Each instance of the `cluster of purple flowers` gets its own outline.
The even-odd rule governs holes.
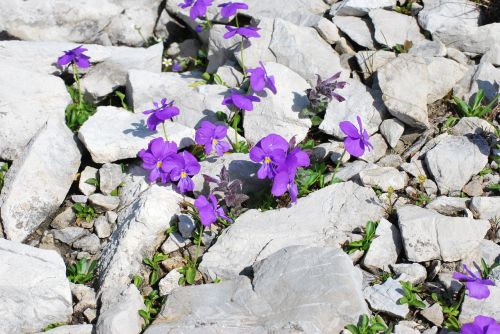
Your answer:
[[[201,167],[196,158],[190,153],[186,151],[178,152],[178,148],[175,142],[165,141],[160,137],[152,140],[149,144],[147,149],[143,149],[137,154],[143,161],[142,167],[150,171],[148,178],[149,182],[156,182],[159,178],[161,183],[165,184],[169,182],[177,182],[177,188],[182,193],[193,191],[194,187],[192,177],[199,173]]]
[[[300,147],[296,147],[294,137],[288,143],[282,136],[275,134],[270,134],[259,141],[250,151],[250,157],[252,161],[263,163],[257,173],[259,179],[268,179],[273,180],[272,193],[275,196],[281,196],[288,191],[293,203],[297,202],[298,190],[295,181],[296,172],[299,167],[306,167],[310,165],[310,159],[306,152],[302,151]]]

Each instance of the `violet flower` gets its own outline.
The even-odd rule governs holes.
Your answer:
[[[214,149],[219,157],[221,156],[230,149],[231,145],[227,142],[223,141],[227,134],[227,127],[223,125],[216,125],[208,121],[203,121],[200,128],[196,130],[195,139],[196,143],[205,146],[205,153],[210,154]]]
[[[500,333],[500,324],[493,318],[481,315],[477,315],[474,319],[473,323],[469,323],[462,325],[461,329],[460,334],[496,334]]]
[[[174,166],[171,170],[171,175],[170,177],[172,181],[177,182],[177,186],[178,190],[182,193],[193,191],[194,187],[194,183],[191,178],[193,176],[199,173],[201,167],[196,158],[190,153],[186,151],[183,151],[177,155],[177,156],[172,162]]]
[[[177,107],[173,106],[174,101],[168,102],[166,98],[163,98],[159,103],[153,102],[155,108],[153,109],[142,112],[147,115],[150,115],[147,120],[147,124],[148,128],[152,131],[156,131],[157,126],[166,120],[174,117],[175,116],[179,115],[180,111]]]
[[[469,293],[469,297],[477,299],[483,299],[487,298],[490,294],[490,292],[487,286],[495,286],[494,282],[488,279],[482,279],[480,271],[475,274],[465,265],[463,267],[467,274],[463,274],[458,272],[453,273],[453,278],[461,281],[465,282],[465,286]]]
[[[226,29],[229,31],[222,36],[226,39],[229,39],[236,35],[239,35],[243,37],[248,39],[253,37],[258,39],[261,35],[257,32],[261,29],[259,28],[250,26],[235,28],[237,27],[228,26],[227,24]]]
[[[364,153],[367,148],[370,152],[373,148],[373,146],[369,140],[369,135],[367,131],[363,127],[360,116],[357,116],[357,120],[359,127],[359,131],[354,124],[348,121],[344,121],[339,124],[340,128],[346,136],[344,140],[344,144],[345,148],[351,155],[357,157],[361,157]]]
[[[280,164],[286,161],[286,154],[289,147],[288,142],[282,137],[276,134],[270,134],[259,141],[249,152],[250,159],[255,162],[262,162],[262,165],[257,173],[258,179],[264,179],[266,178],[273,179]]]
[[[57,61],[57,64],[61,66],[68,65],[66,64],[72,63],[76,64],[78,67],[83,68],[87,68],[91,65],[89,61],[90,57],[82,53],[89,50],[86,50],[88,49],[82,47],[82,45],[81,45],[77,47],[68,51],[64,51],[64,55],[60,56]]]
[[[183,3],[179,3],[179,6],[184,9],[190,7],[191,7],[190,12],[190,16],[193,20],[199,17],[204,17],[206,14],[208,7],[212,5],[213,4],[213,0],[184,0],[184,2]]]
[[[290,142],[290,148],[288,153],[284,162],[278,166],[276,175],[274,178],[272,189],[272,194],[275,196],[281,196],[288,191],[290,195],[292,202],[296,203],[298,194],[298,190],[295,181],[296,172],[299,167],[308,167],[310,164],[310,160],[308,154],[299,147],[294,147],[294,138]]]
[[[249,94],[251,95],[243,95],[234,90],[235,89],[231,90],[231,95],[224,98],[222,105],[227,105],[225,106],[233,105],[237,107],[238,109],[242,109],[248,111],[252,111],[253,109],[253,102],[260,102],[260,98],[256,96]]]
[[[249,8],[247,4],[246,3],[236,2],[235,2],[230,1],[217,6],[222,8],[221,11],[221,16],[224,18],[228,18],[236,14],[238,10],[245,10]]]
[[[263,63],[260,60],[260,67],[252,69],[248,69],[247,72],[250,73],[250,83],[251,87],[254,92],[260,92],[267,88],[273,92],[273,95],[277,93],[274,76],[268,76],[268,75]]]
[[[217,221],[218,217],[229,222],[233,220],[226,216],[223,208],[218,206],[218,202],[216,198],[213,194],[210,194],[208,200],[204,195],[200,195],[194,202],[195,207],[198,209],[201,222],[205,227],[208,227]]]
[[[143,149],[137,154],[143,161],[143,168],[150,171],[148,178],[149,182],[154,183],[159,178],[163,184],[167,183],[170,178],[170,173],[173,166],[171,163],[177,154],[177,143],[165,141],[160,137],[152,140],[149,144],[147,150]]]

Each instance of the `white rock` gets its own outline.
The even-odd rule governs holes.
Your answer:
[[[157,334],[170,332],[191,333],[194,325],[202,333],[261,333],[298,331],[306,333],[339,333],[346,324],[356,322],[360,315],[369,312],[361,292],[362,278],[360,271],[354,268],[348,256],[339,249],[304,246],[292,246],[281,250],[254,265],[253,269],[254,277],[252,281],[247,277],[239,276],[232,280],[224,280],[220,283],[178,288],[170,294],[158,320],[146,330],[145,334]],[[304,284],[308,277],[316,277],[315,284]],[[204,304],[198,301],[203,300]]]
[[[60,241],[69,245],[70,245],[77,240],[89,234],[89,233],[86,229],[79,227],[73,226],[71,227],[67,227],[59,230],[55,230],[51,233],[54,235],[54,238]]]
[[[442,98],[448,94],[458,81],[459,82],[464,76],[468,69],[467,67],[449,59],[438,57],[426,57],[425,61],[427,65],[427,69],[429,82],[428,89],[427,103],[430,104]]]
[[[328,134],[333,135],[338,138],[343,139],[346,135],[339,129],[339,123],[343,121],[350,121],[357,125],[356,117],[358,116],[362,119],[363,127],[367,130],[369,134],[374,134],[378,129],[386,110],[382,100],[380,91],[370,89],[357,80],[351,79],[347,79],[347,85],[342,89],[336,92],[347,99],[341,103],[334,99],[328,105],[324,119],[319,128],[324,132]]]
[[[117,164],[105,163],[99,170],[99,187],[101,192],[106,195],[110,195],[114,190],[118,188],[122,182],[123,178],[122,167]]]
[[[1,282],[0,291],[2,298],[0,302],[0,311],[2,315],[2,321],[0,328],[1,333],[31,333],[40,331],[48,325],[55,322],[68,322],[73,312],[72,305],[72,300],[69,282],[66,277],[66,267],[61,257],[55,251],[39,249],[4,239],[0,237],[0,278]]]
[[[358,174],[363,185],[371,187],[375,186],[380,188],[384,191],[388,191],[391,186],[394,191],[403,189],[406,185],[408,181],[408,178],[405,172],[399,172],[396,168],[392,167],[377,167],[379,168],[370,169],[362,171]]]
[[[363,73],[365,78],[368,78],[380,68],[396,57],[396,54],[393,52],[382,50],[376,51],[361,51],[355,54],[356,60],[360,67]]]
[[[404,296],[402,288],[399,282],[389,278],[387,281],[379,285],[369,286],[364,289],[363,293],[372,310],[379,311],[398,318],[405,318],[409,311],[408,304],[399,304],[398,300]]]
[[[80,325],[69,325],[57,327],[53,329],[46,331],[38,333],[36,334],[88,334],[92,334],[94,330],[94,326],[90,324],[84,324]]]
[[[493,99],[498,93],[498,88],[500,84],[500,69],[495,67],[490,62],[482,61],[475,69],[473,73],[472,77],[465,87],[457,91],[458,96],[463,97],[466,101],[473,102],[475,95],[479,89],[483,89],[485,96],[485,101],[489,101]]]
[[[327,19],[323,18],[321,18],[318,22],[318,23],[313,26],[318,32],[323,39],[329,44],[333,44],[340,40],[339,30],[338,29],[336,25],[331,21]]]
[[[22,241],[50,216],[56,212],[64,200],[69,190],[80,165],[81,155],[70,131],[61,121],[51,119],[43,126],[23,152],[14,162],[7,173],[4,186],[0,194],[0,208],[4,231],[8,239]]]
[[[368,19],[352,16],[335,16],[333,19],[333,23],[354,42],[363,47],[373,50],[375,49],[372,28],[371,24]]]
[[[235,64],[232,62],[228,62],[224,65],[219,67],[216,74],[222,79],[224,83],[231,87],[236,88],[234,87],[239,87],[243,81],[244,77],[243,74],[234,67]]]
[[[90,234],[90,235],[84,237],[74,242],[73,245],[74,248],[80,249],[85,252],[87,252],[91,254],[95,254],[99,251],[100,247],[100,241],[99,237],[94,234]]]
[[[469,207],[474,214],[474,216],[480,219],[500,219],[500,197],[473,197],[470,202]]]
[[[95,220],[94,225],[95,232],[99,238],[106,238],[110,236],[111,234],[111,226],[106,217],[104,216],[100,216]]]
[[[432,41],[426,40],[422,40],[419,42],[413,44],[408,53],[412,55],[417,55],[423,57],[445,57],[447,54],[447,48],[443,43],[438,40]]]
[[[71,292],[77,304],[74,307],[74,312],[81,312],[88,308],[97,309],[97,301],[95,292],[93,288],[82,284],[78,284],[70,283]]]
[[[466,198],[453,197],[439,196],[428,204],[427,204],[426,208],[431,209],[440,213],[444,215],[456,216],[462,213],[467,209],[467,205],[468,199]]]
[[[182,274],[178,272],[179,271],[175,269],[171,271],[166,275],[166,276],[159,281],[159,286],[160,296],[165,296],[170,294],[174,289],[179,287],[179,280],[182,276]]]
[[[144,320],[139,316],[138,311],[145,308],[142,296],[135,286],[132,284],[118,296],[112,305],[107,309],[101,312],[96,325],[96,334],[137,334],[141,333]]]
[[[393,264],[390,266],[394,273],[394,274],[398,275],[397,280],[400,281],[410,281],[414,285],[422,283],[426,280],[427,276],[427,272],[425,267],[417,263],[413,263],[409,264]]]
[[[391,148],[395,148],[405,129],[404,125],[400,120],[394,119],[387,119],[383,121],[380,125],[380,131]]]
[[[67,207],[62,212],[57,215],[51,223],[50,226],[53,228],[57,229],[61,229],[69,226],[76,220],[76,216],[74,211],[73,211],[72,207]]]
[[[192,237],[193,232],[196,228],[196,224],[192,216],[188,214],[181,214],[177,216],[178,220],[178,226],[179,232],[184,238],[188,238]]]
[[[439,143],[426,154],[425,161],[429,172],[437,183],[441,194],[455,193],[460,192],[472,176],[480,172],[486,165],[488,161],[489,149],[488,143],[480,136],[475,136],[471,138],[463,136],[446,136]],[[459,165],[452,163],[455,161],[462,161]]]
[[[378,268],[389,272],[389,265],[395,264],[402,249],[401,237],[398,228],[385,219],[381,219],[376,230],[376,237],[371,244],[363,259],[363,266],[376,273]]]
[[[131,280],[140,270],[143,258],[150,256],[160,245],[164,237],[164,231],[170,226],[170,222],[174,215],[179,213],[178,202],[183,198],[171,190],[159,186],[153,185],[139,197],[128,206],[119,212],[117,228],[113,233],[108,243],[103,250],[98,268],[99,286],[99,293],[102,303],[101,312],[104,312],[120,293],[126,289]]]
[[[344,0],[333,5],[330,12],[330,15],[335,16],[359,16],[359,17],[367,15],[371,11],[378,8],[393,8],[396,4],[396,0]]]
[[[298,0],[276,0],[267,2],[263,2],[259,0],[243,0],[249,5],[249,10],[245,13],[257,19],[268,18],[279,18],[288,21],[297,25],[303,25],[308,26],[321,19],[321,17],[328,7],[322,0],[310,0],[306,1]],[[219,0],[218,3],[223,3],[225,0]]]
[[[451,29],[444,28],[437,31],[432,35],[439,39],[446,45],[449,46],[471,55],[478,55],[486,53],[493,47],[500,45],[500,23],[492,23],[490,24],[484,25],[477,27],[462,25],[455,26]]]
[[[482,135],[486,135],[491,134],[495,132],[495,127],[487,121],[481,118],[475,117],[462,117],[459,121],[454,127],[450,129],[450,133],[457,136],[473,135],[475,134]]]
[[[180,233],[175,232],[171,234],[170,234],[166,241],[162,244],[161,249],[161,251],[165,254],[169,254],[179,249],[189,245],[191,244],[191,240],[183,237]]]
[[[101,212],[109,211],[110,210],[114,210],[119,206],[120,202],[120,201],[119,197],[115,196],[109,196],[98,193],[96,193],[89,196],[89,201],[92,206],[96,208],[96,211]]]
[[[388,146],[382,135],[378,134],[376,134],[370,137],[370,141],[374,148],[370,151],[366,150],[364,155],[359,158],[369,162],[376,162],[385,155],[388,148]]]
[[[383,95],[383,99],[390,113],[403,122],[413,127],[429,127],[429,122],[427,112],[427,101],[429,81],[429,75],[427,71],[427,66],[424,59],[419,57],[403,54],[378,69],[378,74],[379,84]]]
[[[267,90],[265,92],[256,94],[261,98],[260,102],[256,104],[253,111],[245,112],[244,125],[246,139],[253,145],[270,133],[274,133],[282,136],[288,140],[295,136],[298,143],[302,141],[306,136],[311,126],[311,119],[299,117],[299,113],[310,104],[305,92],[310,87],[308,83],[297,74],[285,66],[275,63],[264,63],[267,73],[275,77],[275,82],[277,89],[276,95]]]
[[[135,158],[140,150],[148,148],[148,143],[153,139],[159,136],[159,132],[152,132],[147,128],[146,123],[147,115],[137,114],[131,113],[123,109],[114,107],[98,107],[97,111],[80,129],[78,135],[79,138],[91,154],[93,160],[98,163],[112,162],[124,159]],[[177,143],[180,148],[194,144],[194,130],[174,122],[166,122],[166,132],[170,135],[168,139]],[[157,130],[162,131],[160,126]]]
[[[44,126],[47,121],[52,118],[64,122],[64,113],[67,105],[71,103],[71,99],[62,80],[51,76],[30,71],[25,68],[14,67],[0,62],[0,71],[4,77],[10,79],[0,81],[0,159],[13,160],[20,156],[30,141]]]
[[[393,47],[398,44],[403,45],[407,40],[416,43],[426,39],[420,32],[420,29],[417,22],[414,17],[392,11],[381,9],[376,9],[369,12],[369,15],[372,21],[375,31],[374,39],[380,44],[390,47]]]
[[[98,179],[97,175],[98,169],[95,168],[90,166],[86,166],[84,170],[81,173],[79,179],[79,189],[84,195],[88,196],[92,194],[96,191],[96,186],[93,184],[87,183],[90,179],[94,179],[96,180]]]
[[[419,13],[418,20],[423,29],[433,33],[437,31],[451,31],[457,28],[457,26],[462,26],[477,27],[479,23],[480,11],[477,5],[473,2],[466,0],[449,1],[443,0],[423,0],[424,8]]]
[[[489,222],[485,220],[477,220],[460,217],[448,217],[429,210],[412,205],[407,205],[398,209],[398,222],[407,258],[409,261],[418,262],[428,261],[438,259],[448,262],[456,261],[465,258],[480,246],[480,242],[484,237],[490,226]]]
[[[153,73],[145,71],[131,70],[128,75],[126,90],[129,104],[133,105],[135,113],[141,113],[146,110],[153,108],[153,101],[157,102],[164,98],[168,97],[169,101],[174,100],[176,105],[180,110],[180,114],[174,118],[174,122],[180,125],[184,125],[191,128],[195,128],[204,120],[216,121],[215,112],[221,111],[229,115],[229,109],[225,106],[221,105],[225,94],[229,91],[227,87],[219,85],[195,85],[202,80],[198,73],[191,74],[187,73]]]
[[[500,287],[496,286],[488,286],[490,293],[489,297],[485,299],[477,299],[469,297],[467,293],[465,297],[462,305],[461,312],[458,320],[463,324],[472,322],[477,315],[481,315],[490,317],[496,319],[500,319]]]
[[[297,204],[289,208],[260,212],[256,210],[250,210],[241,215],[229,228],[225,230],[215,243],[204,256],[199,269],[214,279],[218,277],[225,279],[237,276],[242,270],[255,262],[284,247],[291,245],[339,245],[347,239],[347,234],[357,227],[364,226],[368,220],[378,220],[383,214],[384,210],[373,190],[358,186],[350,181],[326,187],[298,200]],[[306,209],[315,205],[317,209],[313,210]],[[291,234],[286,232],[291,230],[295,232]],[[318,208],[317,203],[323,203]]]

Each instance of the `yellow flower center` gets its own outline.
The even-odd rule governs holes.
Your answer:
[[[156,165],[157,165],[158,168],[161,168],[162,166],[162,161],[158,161]]]
[[[187,173],[183,171],[182,173],[181,171],[181,178],[186,178],[187,177]]]
[[[264,162],[267,164],[269,164],[271,161],[272,160],[268,157],[265,157]]]
[[[213,139],[212,141],[212,145],[216,145],[218,142],[218,140],[217,139]]]

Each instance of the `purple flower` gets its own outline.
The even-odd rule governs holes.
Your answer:
[[[495,318],[491,318],[486,316],[479,315],[474,318],[474,322],[470,323],[464,324],[461,328],[460,334],[496,334],[500,333],[500,324],[496,322]]]
[[[179,62],[175,62],[172,66],[172,71],[174,72],[178,72],[182,71],[182,66]]]
[[[277,92],[275,85],[275,81],[274,76],[268,76],[267,72],[262,62],[259,62],[261,66],[256,68],[247,70],[250,74],[250,84],[253,91],[258,92],[263,91],[266,87],[274,93],[275,95]]]
[[[282,137],[276,134],[271,134],[261,139],[250,151],[249,154],[252,161],[257,162],[261,162],[263,163],[257,173],[258,179],[264,179],[266,178],[273,179],[280,164],[286,161],[286,154],[290,144]]]
[[[223,208],[218,206],[217,198],[212,194],[210,194],[208,199],[203,195],[201,195],[195,200],[194,205],[198,209],[201,222],[205,227],[209,227],[212,224],[217,221],[218,217],[230,222],[233,220],[226,216]]]
[[[288,191],[293,203],[296,203],[297,199],[298,191],[295,181],[296,172],[299,167],[306,167],[310,165],[310,159],[306,152],[302,151],[300,147],[295,147],[290,143],[291,147],[284,162],[278,166],[276,175],[274,178],[272,189],[272,194],[275,196],[281,196]]]
[[[147,115],[150,114],[147,120],[147,124],[148,128],[152,131],[156,131],[157,126],[161,123],[168,119],[170,119],[175,116],[179,115],[180,111],[178,107],[173,106],[174,101],[168,102],[167,104],[167,99],[163,98],[160,103],[153,102],[155,108],[153,109],[142,112]]]
[[[248,111],[252,111],[253,109],[253,102],[260,102],[260,98],[251,94],[249,95],[243,95],[239,93],[235,90],[233,89],[230,96],[224,98],[222,105],[227,105],[225,106],[233,105],[237,107],[238,109],[242,109]]]
[[[483,279],[479,271],[475,274],[464,264],[464,269],[466,272],[466,274],[456,272],[453,274],[453,278],[461,281],[465,282],[465,286],[469,293],[469,297],[477,299],[484,299],[491,295],[487,285],[494,286],[494,282],[488,279]]]
[[[344,145],[346,150],[353,156],[357,157],[361,157],[365,153],[365,149],[372,150],[373,146],[369,140],[369,135],[367,131],[363,127],[360,116],[357,116],[357,120],[359,127],[359,131],[353,123],[346,121],[340,122],[340,128],[346,136],[344,140]]]
[[[212,5],[213,1],[214,0],[196,0],[196,2],[193,0],[184,0],[184,2],[183,3],[179,3],[179,6],[184,9],[190,7],[191,7],[190,12],[190,16],[193,20],[197,18],[198,17],[202,17],[206,16],[207,8]]]
[[[177,187],[180,192],[183,193],[194,190],[194,184],[191,177],[199,173],[201,167],[196,158],[190,153],[185,150],[177,155],[176,159],[172,161],[174,165],[171,171],[171,181],[178,182]]]
[[[210,154],[214,150],[216,151],[218,156],[221,156],[230,149],[230,144],[222,140],[226,137],[227,133],[227,127],[223,125],[216,125],[208,121],[203,121],[200,128],[196,130],[195,140],[197,144],[204,145],[206,154]]]
[[[334,98],[338,101],[341,102],[346,99],[334,91],[338,89],[343,89],[347,83],[344,81],[338,81],[339,77],[340,79],[341,72],[338,72],[330,78],[326,80],[322,80],[318,74],[317,77],[318,77],[316,86],[312,89],[306,90],[307,95],[312,107],[316,108],[320,107],[323,102],[330,101]]]
[[[91,58],[86,55],[82,53],[89,50],[83,48],[81,44],[80,46],[68,51],[64,51],[64,55],[60,56],[57,61],[57,64],[61,66],[68,65],[66,64],[72,63],[76,64],[78,67],[83,68],[88,68],[90,65],[89,59]]]
[[[247,4],[239,2],[234,2],[230,1],[217,6],[222,8],[221,11],[221,16],[224,18],[228,18],[236,14],[237,11],[241,9],[241,10],[245,9],[245,10],[249,8]]]
[[[151,171],[148,177],[149,182],[155,182],[159,177],[162,183],[166,184],[169,180],[169,176],[173,166],[171,162],[176,157],[177,151],[177,143],[165,141],[160,137],[152,140],[149,144],[147,150],[143,149],[137,154],[143,161],[143,168]]]
[[[258,32],[260,28],[250,26],[237,28],[235,27],[230,26],[226,26],[227,31],[229,32],[225,33],[223,37],[226,39],[230,39],[231,38],[237,34],[243,37],[248,39],[252,37],[259,38],[260,36]]]

